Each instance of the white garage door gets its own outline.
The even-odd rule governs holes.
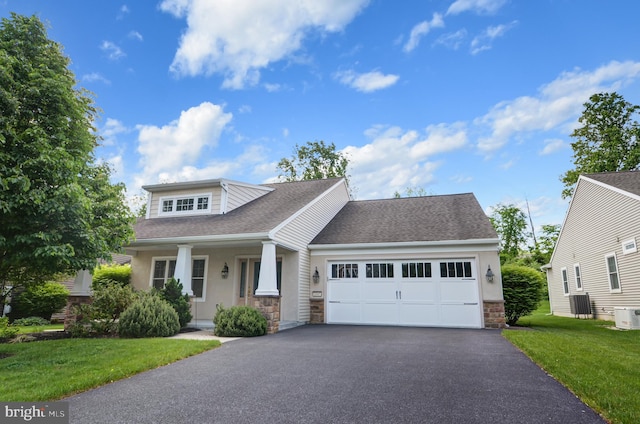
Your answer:
[[[330,263],[328,272],[329,278],[327,290],[327,323],[425,326],[462,327],[481,328],[481,311],[474,259],[445,259],[443,260],[371,261],[343,261]]]

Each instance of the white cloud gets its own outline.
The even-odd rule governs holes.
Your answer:
[[[442,15],[438,13],[434,13],[431,21],[423,21],[413,27],[411,31],[409,39],[403,47],[404,52],[410,52],[414,50],[419,44],[421,38],[425,35],[433,28],[444,27],[444,22],[442,18]]]
[[[483,117],[477,118],[474,122],[478,128],[486,127],[491,134],[481,136],[478,143],[478,148],[483,151],[488,152],[496,150],[505,145],[511,137],[518,134],[522,135],[534,131],[548,131],[564,125],[575,125],[575,120],[580,114],[584,104],[593,93],[610,91],[614,91],[623,85],[640,77],[640,62],[621,62],[613,61],[591,72],[577,69],[573,71],[563,73],[555,80],[541,87],[536,97],[525,96],[497,104]]]
[[[290,132],[288,128],[283,128],[282,133],[283,137],[287,138],[288,137],[289,137]]]
[[[264,86],[267,92],[271,93],[280,91],[282,88],[283,87],[279,84],[271,83],[265,83]]]
[[[453,33],[448,33],[441,36],[437,38],[434,44],[438,45],[442,45],[453,50],[457,50],[467,36],[467,32],[464,28]]]
[[[222,107],[208,102],[181,112],[179,119],[161,127],[149,125],[137,125],[139,142],[138,151],[141,156],[141,164],[143,168],[143,176],[147,183],[155,180],[164,173],[174,173],[196,162],[205,147],[215,147],[218,143],[221,132],[232,119],[232,114],[224,112]]]
[[[493,41],[497,38],[502,37],[506,32],[512,28],[517,25],[517,21],[513,21],[512,23],[494,26],[489,27],[479,35],[472,40],[470,50],[473,55],[477,54],[483,51],[491,49]]]
[[[251,113],[252,111],[252,107],[249,105],[244,104],[239,107],[238,112],[242,114]]]
[[[367,5],[368,0],[276,0],[267,2],[250,0],[223,0],[214,2],[206,0],[164,0],[160,5],[161,10],[172,14],[178,18],[186,18],[188,27],[182,38],[170,69],[180,76],[190,76],[220,74],[224,75],[223,88],[238,89],[259,83],[261,69],[272,63],[288,57],[301,48],[303,40],[309,32],[330,33],[340,31]]]
[[[110,41],[103,41],[100,47],[102,51],[106,53],[108,58],[111,60],[118,60],[126,55],[122,49],[114,43]]]
[[[120,7],[119,12],[116,18],[118,20],[122,20],[125,16],[126,15],[130,13],[130,10],[127,5],[124,5]]]
[[[108,146],[116,144],[116,137],[120,134],[126,133],[130,130],[125,126],[118,120],[111,118],[107,118],[104,126],[100,130],[100,134],[103,138],[102,145]]]
[[[139,41],[143,41],[143,36],[137,31],[133,30],[129,32],[128,36],[131,40],[132,39]]]
[[[365,135],[370,138],[371,142],[360,147],[354,146],[349,146],[342,150],[349,158],[353,186],[371,198],[376,197],[380,198],[392,196],[395,191],[403,192],[406,187],[423,187],[433,180],[433,172],[441,165],[439,161],[434,160],[437,155],[461,149],[467,144],[466,126],[460,122],[449,125],[443,124],[428,126],[423,134],[413,130],[405,131],[397,127],[375,126],[366,131]]]
[[[557,151],[563,148],[569,146],[561,139],[548,139],[544,141],[545,147],[540,151],[540,155],[547,155]]]
[[[94,73],[86,74],[81,77],[82,82],[101,82],[107,85],[111,84],[111,81],[106,78],[99,73],[95,72]]]
[[[492,14],[498,11],[508,0],[457,0],[451,4],[447,11],[447,15],[454,15],[469,11],[479,14]]]
[[[340,71],[335,73],[333,77],[341,83],[355,89],[358,91],[367,93],[387,88],[395,84],[399,79],[399,75],[387,74],[385,75],[378,71],[374,71],[366,73],[359,74],[351,70],[346,71]]]

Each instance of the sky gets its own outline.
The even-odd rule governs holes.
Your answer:
[[[591,94],[615,91],[632,104],[640,104],[640,3],[635,0],[535,0],[148,0],[144,1],[84,0],[0,0],[0,18],[11,14],[36,15],[47,25],[49,38],[61,44],[80,87],[90,90],[101,112],[95,124],[102,139],[95,156],[113,165],[113,181],[125,183],[129,197],[142,195],[142,185],[205,179],[226,178],[256,184],[278,181],[277,161],[293,155],[295,146],[322,139],[350,158],[349,177],[357,200],[387,198],[411,188],[435,195],[473,192],[487,214],[500,204],[528,209],[537,232],[545,224],[562,224],[569,202],[562,199],[560,176],[573,167],[570,136]]]

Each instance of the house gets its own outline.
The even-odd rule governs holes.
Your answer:
[[[260,309],[268,318],[270,332],[308,323],[379,324],[483,328],[504,326],[504,309],[499,268],[498,237],[473,194],[367,201],[352,201],[344,178],[253,185],[224,179],[143,186],[150,193],[146,216],[135,225],[136,239],[125,248],[132,257],[132,282],[137,289],[161,287],[174,275],[193,299],[194,326],[210,326],[218,305],[249,305]],[[489,268],[494,274],[491,282],[485,275]]]
[[[570,301],[587,293],[592,313],[596,318],[614,320],[614,307],[640,306],[640,253],[637,246],[640,235],[640,171],[625,171],[581,175],[578,180],[560,233],[549,264],[542,267],[546,272],[552,314],[563,316],[576,316],[577,310],[572,311]]]

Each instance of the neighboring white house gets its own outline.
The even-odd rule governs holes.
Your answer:
[[[150,194],[146,217],[135,225],[136,239],[125,248],[132,257],[132,282],[137,289],[163,286],[172,276],[180,280],[185,290],[193,296],[194,326],[210,326],[217,306],[250,305],[259,308],[268,318],[270,332],[307,323],[337,323],[436,326],[482,328],[504,326],[504,310],[496,232],[472,194],[364,201],[352,201],[344,178],[254,185],[222,179],[144,186]],[[490,282],[486,275],[489,267],[495,275]]]
[[[564,316],[575,316],[571,311],[570,300],[576,295],[588,294],[592,312],[599,319],[614,320],[614,307],[640,307],[640,253],[637,244],[640,240],[640,171],[626,171],[580,175],[578,180],[557,242],[549,264],[544,267],[546,271],[552,314]]]

